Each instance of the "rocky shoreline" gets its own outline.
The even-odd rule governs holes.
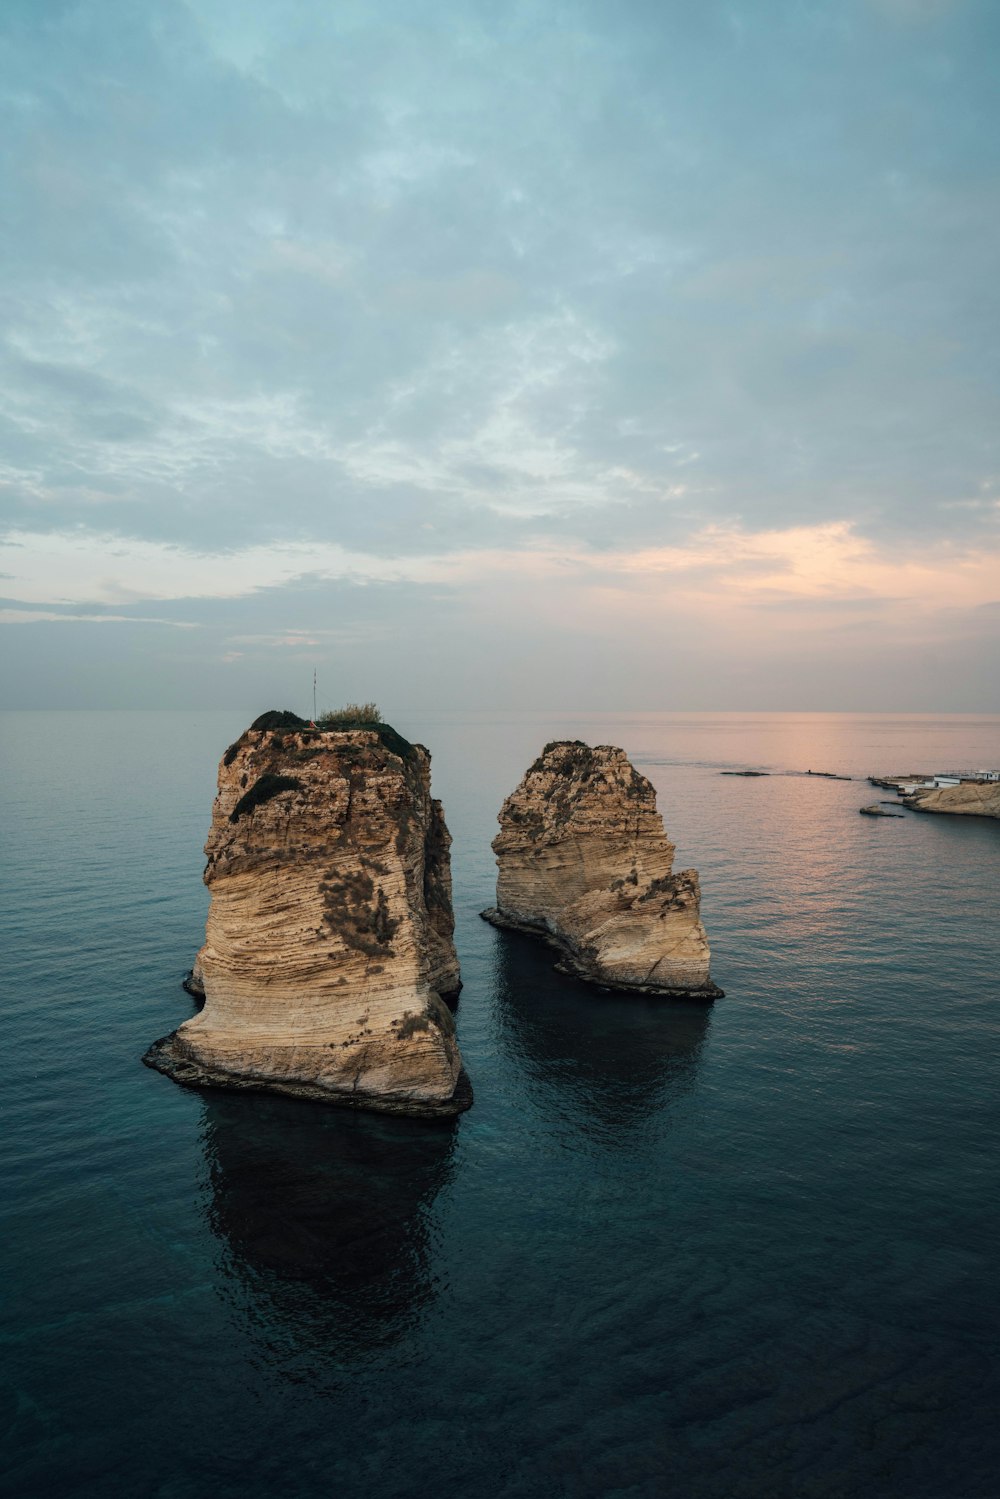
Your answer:
[[[957,784],[933,785],[933,781],[947,778],[927,774],[883,777],[869,776],[869,783],[880,788],[894,791],[900,799],[900,804],[915,811],[924,813],[982,817],[993,819],[1000,819],[1000,781],[978,778],[974,776],[955,778]]]

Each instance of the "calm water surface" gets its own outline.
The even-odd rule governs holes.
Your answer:
[[[915,816],[885,822],[856,815],[876,794],[866,784],[782,775],[753,780],[721,777],[724,767],[865,774],[1000,763],[1000,719],[798,715],[408,716],[396,726],[429,746],[453,836],[457,937],[465,985],[457,1018],[476,1106],[451,1124],[378,1119],[286,1100],[188,1092],[138,1065],[143,1048],[191,1013],[179,981],[200,941],[206,908],[201,856],[220,751],[246,724],[234,714],[2,714],[3,1174],[1,1419],[5,1492],[35,1496],[432,1496],[592,1499],[995,1495],[1000,1489],[997,1237],[1000,822]],[[499,803],[549,737],[620,743],[655,783],[680,866],[700,868],[715,976],[729,996],[710,1009],[609,997],[554,974],[547,951],[478,921],[493,892],[492,836]]]

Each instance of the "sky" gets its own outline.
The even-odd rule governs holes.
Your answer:
[[[146,0],[4,0],[0,15],[0,707],[310,707],[315,668],[321,707],[374,698],[384,708],[1000,712],[1000,89],[1000,9],[990,0]]]

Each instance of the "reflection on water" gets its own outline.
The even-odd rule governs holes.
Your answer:
[[[310,1361],[311,1353],[350,1360],[395,1340],[414,1325],[435,1291],[430,1210],[436,1195],[451,1176],[456,1121],[419,1122],[353,1114],[290,1099],[217,1095],[206,1098],[202,1132],[210,1186],[209,1222],[226,1249],[225,1266],[251,1304],[264,1297],[271,1315],[253,1318],[258,1330],[283,1346],[292,1359]]]
[[[709,1006],[602,991],[554,971],[552,951],[530,938],[510,931],[496,934],[494,957],[495,988],[500,1044],[516,1067],[522,1068],[542,1095],[546,1107],[570,1108],[574,1121],[586,1134],[602,1136],[613,1144],[628,1127],[638,1128],[692,1089],[712,1012]]]

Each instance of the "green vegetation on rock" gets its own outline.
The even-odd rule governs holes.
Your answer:
[[[382,745],[392,753],[405,760],[412,759],[414,751],[413,745],[383,720],[380,710],[374,703],[359,704],[348,704],[338,709],[324,711],[317,720],[317,727],[325,732],[337,731],[368,730],[376,733]]]
[[[326,710],[317,718],[317,727],[322,728],[355,727],[361,724],[368,726],[382,723],[382,715],[376,704],[369,702],[364,704],[351,703],[337,709]]]
[[[313,729],[323,732],[347,732],[353,730],[374,731],[383,747],[404,760],[413,760],[414,746],[381,718],[381,713],[376,704],[370,702],[362,704],[350,703],[340,708],[326,710],[319,717]],[[282,749],[281,732],[305,732],[304,738],[308,742],[311,724],[292,711],[271,709],[258,716],[247,731],[275,733],[274,748]],[[229,746],[223,758],[226,766],[231,765],[245,740],[245,735]]]

